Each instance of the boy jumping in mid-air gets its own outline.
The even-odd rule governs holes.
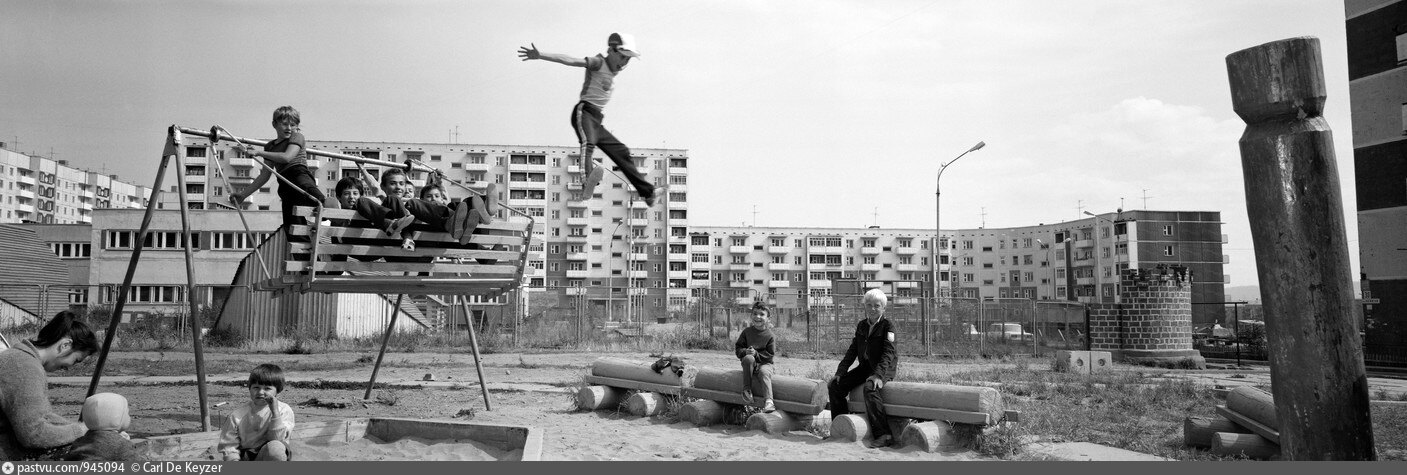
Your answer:
[[[648,206],[653,206],[656,196],[654,187],[635,166],[628,148],[603,126],[603,110],[610,99],[615,76],[625,68],[631,58],[640,56],[636,49],[633,35],[613,33],[608,37],[608,49],[606,53],[590,57],[575,57],[563,54],[542,53],[532,44],[528,47],[520,47],[518,54],[524,61],[541,59],[569,66],[582,67],[586,69],[585,79],[578,102],[573,108],[571,122],[581,146],[581,160],[585,175],[583,183],[582,200],[589,199],[605,172],[592,158],[593,149],[599,147],[625,175]]]
[[[288,438],[294,427],[294,414],[290,406],[277,398],[284,388],[285,380],[281,367],[271,364],[261,364],[251,371],[248,381],[250,402],[237,407],[224,418],[217,448],[225,461],[271,460],[276,461],[291,460],[291,451],[288,445]]]

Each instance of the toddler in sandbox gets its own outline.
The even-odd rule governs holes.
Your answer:
[[[82,421],[88,429],[87,433],[73,442],[70,452],[63,458],[68,461],[139,461],[144,460],[130,440],[130,436],[124,431],[131,423],[127,400],[123,396],[113,393],[98,393],[85,399],[81,412]]]
[[[277,399],[277,395],[282,392],[285,382],[283,372],[279,366],[271,364],[262,364],[251,370],[248,381],[250,402],[237,407],[224,418],[221,427],[221,434],[217,449],[225,461],[281,461],[292,460],[291,450],[288,444],[288,438],[294,426],[294,413],[289,405]]]

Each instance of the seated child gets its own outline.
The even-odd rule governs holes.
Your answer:
[[[384,229],[391,236],[400,235],[403,239],[403,247],[408,250],[414,250],[414,243],[404,231],[414,220],[418,219],[435,229],[443,229],[462,244],[467,243],[477,224],[492,222],[491,212],[496,206],[495,185],[489,184],[487,191],[488,202],[475,195],[463,201],[443,204],[447,200],[440,185],[435,185],[441,203],[411,198],[414,194],[413,186],[402,169],[387,169],[379,185],[384,196],[379,203],[374,199],[364,197],[358,200],[356,211],[378,228]],[[432,177],[437,180],[443,176],[437,171]]]
[[[261,364],[251,371],[248,381],[250,402],[237,407],[224,418],[217,448],[225,461],[241,460],[278,461],[293,460],[287,440],[294,426],[294,413],[289,405],[277,399],[284,387],[284,376],[280,367],[272,364]]]
[[[145,459],[136,449],[125,430],[131,423],[127,400],[118,393],[96,393],[86,399],[81,410],[81,418],[88,429],[87,433],[74,442],[64,460],[71,461],[140,461]]]

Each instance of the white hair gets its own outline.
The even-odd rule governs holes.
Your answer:
[[[880,289],[871,289],[864,294],[863,299],[864,302],[875,301],[887,305],[887,295]]]

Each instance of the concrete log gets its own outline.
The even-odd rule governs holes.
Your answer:
[[[1215,454],[1226,456],[1243,454],[1247,457],[1257,459],[1268,459],[1278,457],[1281,452],[1280,446],[1256,434],[1218,432],[1213,435],[1210,451]]]
[[[1271,394],[1250,386],[1240,386],[1230,391],[1227,396],[1227,408],[1237,413],[1250,418],[1275,431],[1280,431],[1275,403]],[[1225,432],[1238,432],[1236,431],[1221,431]]]
[[[830,438],[848,442],[857,442],[863,440],[869,436],[870,431],[867,423],[863,415],[857,414],[844,414],[833,419],[831,423]]]
[[[988,414],[991,420],[1000,420],[1004,411],[1004,404],[1000,393],[997,389],[988,387],[909,382],[888,382],[879,392],[885,404],[919,407],[926,407]],[[860,412],[864,410],[863,385],[857,387],[849,394],[849,406],[852,411]]]
[[[651,416],[659,414],[663,412],[665,405],[665,397],[658,393],[648,392],[636,392],[627,399],[626,403],[628,412],[633,415],[640,416]]]
[[[1354,317],[1353,274],[1345,229],[1343,208],[1332,131],[1322,114],[1326,96],[1319,39],[1300,37],[1277,41],[1232,53],[1226,59],[1234,111],[1248,124],[1239,142],[1247,206],[1266,321],[1266,330],[1273,388],[1285,457],[1290,460],[1375,460],[1362,342]]]
[[[900,433],[898,440],[905,446],[912,446],[929,453],[941,452],[948,453],[962,451],[968,449],[974,441],[977,431],[966,431],[961,434],[954,430],[954,425],[946,422],[938,421],[928,421],[906,425]]]
[[[612,409],[618,406],[622,399],[625,397],[626,391],[621,389],[604,386],[594,385],[581,388],[576,394],[576,403],[578,409],[592,411],[603,409]]]
[[[682,378],[666,367],[661,373],[657,373],[651,369],[653,362],[640,362],[608,357],[603,357],[596,360],[592,365],[591,374],[596,376],[665,385],[680,386],[686,386],[690,376],[690,372],[686,372]]]
[[[683,405],[680,410],[680,418],[697,426],[705,427],[720,423],[725,419],[729,407],[723,404],[708,400],[696,400]]]
[[[1212,444],[1212,435],[1218,432],[1226,432],[1236,434],[1250,434],[1251,430],[1240,426],[1220,416],[1212,416],[1210,417],[1189,417],[1182,420],[1182,444],[1191,447],[1210,448]]]
[[[827,399],[825,383],[802,377],[774,375],[772,379],[773,399],[812,405],[824,405]],[[736,393],[741,393],[743,386],[743,377],[741,368],[727,369],[704,367],[698,369],[691,386],[695,388]],[[759,398],[757,405],[763,404]]]

